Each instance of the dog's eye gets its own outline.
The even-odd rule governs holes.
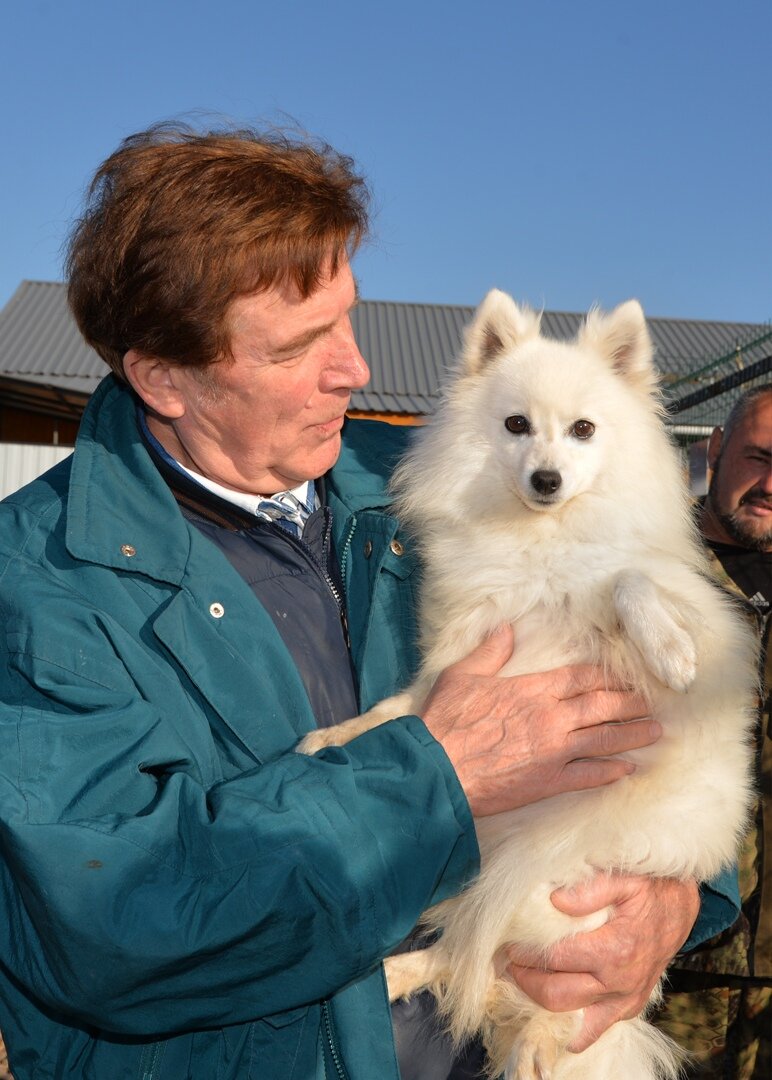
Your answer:
[[[588,439],[595,433],[595,425],[588,420],[580,419],[573,424],[572,431],[573,435],[580,439]]]
[[[519,435],[530,433],[530,425],[526,417],[519,415],[514,415],[505,418],[505,426],[511,433]]]

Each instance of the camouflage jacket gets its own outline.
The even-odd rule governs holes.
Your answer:
[[[716,556],[709,553],[716,577],[727,590],[734,594],[758,629],[761,639],[761,684],[760,717],[756,732],[757,775],[758,795],[751,826],[744,840],[739,859],[739,877],[742,911],[735,925],[675,962],[673,969],[772,981],[772,731],[769,726],[772,700],[772,612],[763,613],[751,603],[728,575]]]

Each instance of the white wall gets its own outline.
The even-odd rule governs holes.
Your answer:
[[[29,482],[69,455],[73,447],[66,446],[7,443],[0,442],[0,498],[4,498]]]

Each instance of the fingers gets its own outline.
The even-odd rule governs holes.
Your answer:
[[[606,989],[594,976],[587,972],[568,973],[564,972],[545,971],[534,968],[512,964],[508,970],[509,974],[523,991],[538,1004],[551,1012],[565,1012],[581,1010],[594,1003],[606,993]]]
[[[620,723],[614,722],[597,722],[592,726],[580,728],[571,732],[569,736],[569,742],[572,752],[578,757],[609,757],[645,747],[654,743],[662,735],[662,728],[658,721],[649,718]]]
[[[554,1013],[584,1011],[582,1028],[567,1048],[572,1052],[579,1053],[588,1048],[606,1030],[620,1019],[628,1019],[640,1014],[647,1002],[653,985],[613,991],[589,972],[546,971],[512,963],[507,972],[526,994],[544,1008]]]
[[[574,665],[526,676],[509,676],[506,681],[519,682],[524,693],[532,697],[541,697],[569,711],[572,727],[587,727],[611,721],[622,722],[648,717],[651,707],[642,693],[621,686],[608,677],[600,667],[591,665]]]
[[[514,633],[511,624],[503,623],[467,656],[449,668],[459,674],[472,675],[495,676],[510,658],[512,654],[514,643]]]
[[[555,793],[586,790],[611,784],[635,771],[635,767],[632,763],[617,759],[600,758],[582,759],[570,762],[564,767],[561,774],[560,783]]]
[[[641,1012],[645,1004],[645,1000],[639,1001],[608,999],[595,1003],[585,1009],[582,1028],[578,1034],[566,1048],[573,1053],[581,1053],[594,1043],[605,1031],[618,1021],[624,1019],[630,1019]]]
[[[565,938],[550,949],[544,961],[525,948],[508,948],[508,973],[532,999],[551,1012],[584,1011],[582,1028],[567,1049],[580,1054],[616,1021],[637,1016],[643,1010],[667,962],[684,941],[695,918],[700,899],[695,881],[632,875],[599,873],[585,882],[553,892],[551,899],[556,908],[571,916],[586,917],[613,907],[612,917],[601,927]]]
[[[644,696],[637,692],[629,690],[604,689],[585,692],[562,702],[565,709],[570,709],[576,727],[588,727],[610,721],[622,722],[641,719],[649,716],[651,709]]]
[[[577,917],[593,914],[609,906],[615,906],[625,901],[641,888],[648,887],[651,879],[642,876],[610,873],[595,873],[592,877],[571,887],[562,887],[552,893],[550,899],[555,907],[566,914]]]
[[[612,689],[624,692],[627,688],[609,676],[598,665],[584,664],[577,664],[560,667],[532,676],[533,679],[545,679],[553,696],[559,699],[570,699],[597,691],[605,691]]]

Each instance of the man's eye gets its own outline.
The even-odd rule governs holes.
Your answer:
[[[583,419],[578,419],[573,425],[571,430],[573,435],[580,439],[588,439],[595,433],[595,425],[590,421]]]
[[[528,434],[530,431],[530,424],[526,417],[521,415],[514,415],[505,418],[505,426],[509,432],[517,435]]]

